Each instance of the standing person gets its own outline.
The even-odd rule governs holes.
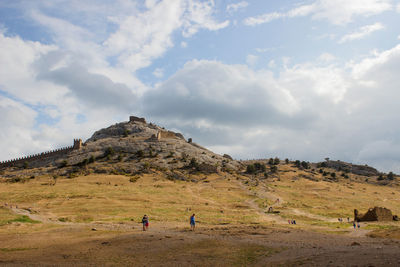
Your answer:
[[[148,228],[149,224],[149,220],[147,215],[144,215],[142,219],[143,231],[146,231]]]
[[[354,220],[353,223],[353,228],[356,229],[356,224]]]
[[[359,230],[360,226],[360,223],[358,221],[357,223],[357,227]]]
[[[191,230],[194,231],[195,229],[195,214],[192,214],[191,218],[190,216],[190,220]]]

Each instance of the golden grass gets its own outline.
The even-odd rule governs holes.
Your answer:
[[[23,184],[0,184],[0,202],[17,204],[21,207],[30,207],[35,211],[52,216],[60,221],[82,222],[101,221],[121,222],[133,220],[139,222],[144,214],[148,214],[151,221],[170,221],[187,222],[191,213],[196,213],[198,222],[208,224],[231,223],[243,223],[257,221],[257,214],[248,209],[238,208],[238,205],[244,202],[248,196],[236,186],[216,176],[207,177],[213,183],[192,183],[179,181],[175,182],[157,176],[145,175],[133,183],[129,181],[129,177],[114,175],[92,175],[71,179],[59,179],[54,187],[45,182],[51,178],[42,177]]]

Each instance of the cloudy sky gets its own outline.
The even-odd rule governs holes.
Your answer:
[[[371,165],[382,171],[400,171],[400,0],[164,0],[103,0],[36,0],[0,0],[0,161],[72,144],[73,138],[87,139],[96,130],[127,119],[134,114],[145,117],[150,121],[179,132],[218,153],[227,153],[239,159],[274,157],[318,161],[326,157]]]

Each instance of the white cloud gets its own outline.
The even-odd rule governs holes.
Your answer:
[[[316,0],[314,3],[297,7],[285,12],[276,12],[268,13],[254,17],[249,17],[244,20],[244,25],[253,26],[260,24],[267,23],[273,20],[284,18],[290,18],[310,16],[314,19],[322,20],[326,20],[333,24],[342,25],[349,23],[357,16],[362,16],[366,17],[379,14],[392,8],[391,0],[354,0],[350,1],[344,0]]]
[[[248,6],[248,2],[245,1],[241,1],[241,2],[229,4],[226,8],[227,12],[232,14],[232,13],[236,12],[240,9],[242,9]]]
[[[154,59],[163,55],[169,48],[173,47],[172,35],[176,30],[181,29],[184,36],[189,37],[195,34],[201,29],[206,29],[211,31],[215,31],[227,27],[230,21],[218,22],[213,18],[214,8],[215,5],[213,1],[176,0],[174,1],[165,1],[153,2],[147,6],[148,10],[139,14],[133,15],[121,19],[117,17],[112,20],[119,25],[119,29],[108,38],[104,43],[107,48],[108,53],[113,56],[117,55],[120,63],[133,71],[149,66]]]
[[[162,78],[164,75],[164,69],[162,68],[157,68],[153,71],[153,75],[158,78]]]
[[[346,42],[355,40],[362,39],[366,37],[374,32],[381,30],[385,28],[383,24],[378,22],[379,23],[376,23],[371,25],[367,25],[360,28],[356,31],[352,33],[345,35],[337,42],[342,44]]]
[[[397,12],[400,13],[400,3],[398,3],[396,9]]]
[[[35,120],[36,112],[30,108],[22,104],[3,96],[0,93],[0,124],[3,128],[0,132],[0,138],[5,141],[0,143],[0,160],[4,160],[10,157],[21,157],[24,147],[28,147],[32,151],[36,146],[32,139],[34,122]]]
[[[335,60],[336,59],[335,56],[329,53],[325,53],[321,54],[318,58],[320,61],[326,62],[330,62]]]
[[[182,48],[186,48],[188,46],[187,42],[182,41],[180,45]]]
[[[257,63],[259,58],[257,58],[259,57],[251,54],[249,54],[248,56],[247,54],[246,61],[246,62],[249,66],[254,67]]]
[[[186,10],[185,14],[183,18],[183,34],[185,37],[189,37],[196,33],[201,29],[205,29],[213,31],[219,30],[225,28],[230,24],[229,19],[222,22],[217,22],[213,17],[214,10],[215,4],[213,0],[203,1],[199,1],[189,0],[187,3]]]
[[[172,77],[144,95],[144,113],[165,125],[179,129],[199,142],[221,153],[228,153],[238,158],[251,158],[275,156],[315,161],[321,160],[326,157],[350,161],[356,163],[369,164],[385,171],[400,171],[400,153],[395,152],[400,145],[400,128],[397,123],[400,108],[397,102],[400,97],[398,75],[397,71],[400,67],[400,45],[389,50],[375,53],[360,61],[339,65],[331,54],[323,54],[316,61],[285,67],[275,75],[267,70],[254,71],[244,65],[227,65],[220,62],[200,60],[190,61]]]

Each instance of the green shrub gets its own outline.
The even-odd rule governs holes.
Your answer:
[[[105,151],[104,153],[104,157],[111,156],[113,156],[115,153],[114,149],[112,147],[108,147]]]

